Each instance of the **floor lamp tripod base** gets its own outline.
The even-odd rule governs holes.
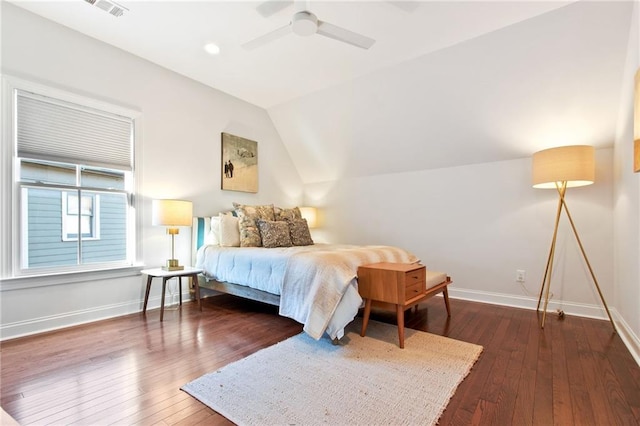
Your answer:
[[[543,293],[545,299],[543,309],[541,328],[544,329],[549,299],[552,271],[559,223],[562,211],[564,210],[568,218],[577,241],[583,257],[586,263],[600,298],[613,328],[613,332],[617,333],[616,327],[590,263],[588,259],[565,201],[565,196],[567,185],[566,181],[560,184],[557,182],[556,186],[559,196],[554,229],[552,241],[549,253],[542,284],[541,286],[537,308],[538,313],[540,310],[540,305],[542,301]]]

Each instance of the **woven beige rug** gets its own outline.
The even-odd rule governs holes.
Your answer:
[[[373,321],[369,324],[366,337],[359,336],[361,322],[357,319],[347,329],[341,345],[333,345],[329,339],[315,340],[303,333],[271,346],[184,385],[182,389],[233,422],[240,425],[306,425],[321,424],[344,425],[435,425],[457,387],[467,375],[483,350],[480,346],[405,328],[405,349],[398,348],[397,327]]]

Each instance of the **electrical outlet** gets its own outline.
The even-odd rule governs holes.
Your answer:
[[[525,282],[526,275],[526,271],[524,270],[516,270],[516,282],[522,283]]]

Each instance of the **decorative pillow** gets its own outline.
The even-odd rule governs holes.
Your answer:
[[[274,221],[274,209],[273,204],[267,205],[260,205],[252,206],[233,203],[236,212],[239,218],[240,236],[240,247],[258,247],[262,246],[262,243],[259,230],[257,226],[256,220],[259,219]]]
[[[220,245],[220,220],[219,216],[213,216],[211,218],[210,231],[205,238],[205,244],[214,245]]]
[[[314,243],[310,234],[310,231],[306,219],[296,219],[287,221],[289,228],[290,236],[293,246],[300,246],[313,245]]]
[[[239,218],[231,215],[221,214],[219,216],[219,245],[225,247],[239,247],[240,245]]]
[[[211,217],[210,222],[210,231],[205,238],[206,244],[213,245],[220,245],[220,216],[225,215],[236,217],[235,211],[224,211],[226,212],[221,212],[216,215]]]
[[[296,207],[289,209],[277,207],[274,207],[274,212],[275,220],[278,221],[286,220],[301,219],[302,217],[301,212],[298,207]]]
[[[201,246],[206,245],[218,245],[218,240],[213,233],[212,224],[214,218],[208,217],[194,217],[192,221],[192,234],[193,248],[197,251]]]
[[[261,237],[263,247],[267,248],[282,247],[288,247],[292,246],[292,242],[290,236],[288,223],[284,221],[266,221],[258,218],[257,223]]]

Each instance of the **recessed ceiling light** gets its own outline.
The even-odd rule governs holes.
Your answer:
[[[206,52],[212,55],[216,55],[219,54],[220,50],[220,49],[216,44],[212,43],[209,43],[205,45],[204,48]]]

